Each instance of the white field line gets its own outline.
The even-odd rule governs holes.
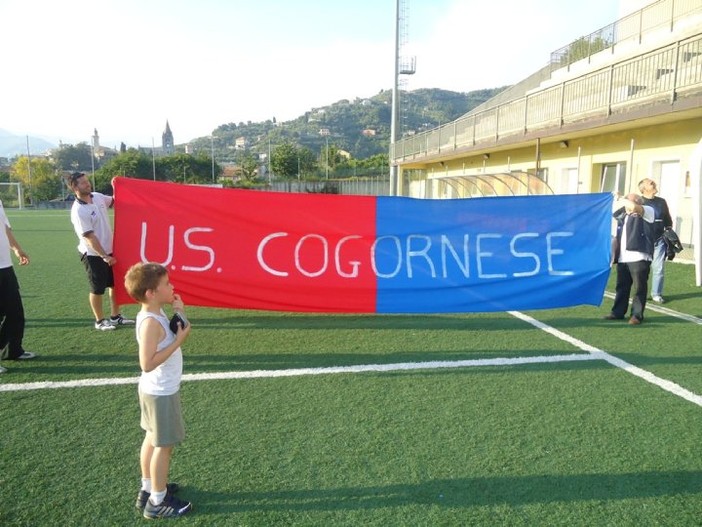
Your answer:
[[[489,366],[505,366],[529,364],[567,362],[578,361],[601,360],[601,357],[591,354],[570,354],[564,355],[465,360],[455,361],[434,361],[411,363],[376,364],[335,367],[306,368],[279,370],[262,370],[188,374],[184,374],[182,378],[183,382],[211,380],[271,378],[331,374],[373,372],[387,372],[413,370]],[[105,378],[89,379],[54,382],[42,382],[15,384],[0,384],[0,392],[5,392],[50,389],[88,387],[134,384],[138,384],[138,376],[128,378]]]
[[[226,372],[191,374],[183,374],[183,381],[271,378],[311,375],[372,372],[385,372],[428,369],[473,367],[484,366],[498,366],[592,360],[604,360],[612,365],[649,382],[673,394],[702,407],[702,397],[672,382],[644,370],[520,312],[510,310],[509,314],[526,322],[541,330],[588,353],[550,356],[484,359],[453,361],[435,361],[412,363],[376,364],[339,367],[305,368],[281,370],[259,370],[244,372]],[[89,379],[55,382],[45,382],[14,384],[0,384],[0,392],[5,392],[50,389],[135,384],[139,382],[137,377],[130,378],[107,378]],[[651,309],[696,323],[702,322],[699,318],[686,315],[658,306],[651,306]]]
[[[651,301],[647,301],[645,308],[649,310],[663,314],[700,325],[702,325],[702,318],[696,317],[692,315],[687,314],[678,312],[668,308],[662,306]],[[609,292],[605,292],[604,296],[614,300],[614,294]]]
[[[604,360],[612,365],[649,382],[675,395],[702,407],[702,396],[696,394],[668,380],[658,377],[650,372],[644,370],[581,341],[529,316],[517,311],[510,311],[508,313],[548,333],[553,336],[569,343],[584,351],[587,351],[595,357]]]

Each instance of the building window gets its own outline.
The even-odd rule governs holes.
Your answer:
[[[626,169],[626,163],[612,163],[602,165],[600,188],[600,192],[617,192],[621,195],[625,195]]]
[[[579,173],[577,168],[573,167],[573,168],[563,168],[560,173],[555,176],[548,181],[549,185],[556,194],[574,194],[578,193],[579,179]]]

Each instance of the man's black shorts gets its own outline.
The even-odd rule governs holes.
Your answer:
[[[110,288],[114,287],[114,277],[112,267],[107,264],[103,259],[98,256],[90,256],[84,253],[81,258],[87,273],[90,286],[91,293],[101,295],[105,293],[106,288]]]

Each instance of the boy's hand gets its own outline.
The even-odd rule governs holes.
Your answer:
[[[184,309],[184,304],[179,294],[174,294],[174,300],[172,304],[172,308],[177,311],[183,311]]]
[[[188,325],[184,328],[180,323],[178,326],[178,330],[176,334],[176,341],[180,343],[179,344],[186,340],[190,332],[191,328],[191,324],[186,324]]]

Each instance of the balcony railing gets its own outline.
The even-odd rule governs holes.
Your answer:
[[[582,37],[551,53],[550,65],[552,70],[568,67],[572,64],[583,59],[589,59],[596,54],[609,48],[613,53],[617,47],[633,43],[641,44],[646,36],[659,31],[672,31],[684,25],[691,15],[702,13],[702,4],[697,0],[659,0],[586,36]]]
[[[462,148],[493,144],[498,140],[523,135],[529,132],[556,127],[594,117],[604,117],[660,101],[672,102],[689,94],[702,92],[702,35],[697,35],[629,60],[607,66],[582,76],[529,94],[524,97],[472,114],[428,131],[404,138],[396,143],[390,154],[394,164],[453,151]],[[675,0],[682,3],[691,0]]]

